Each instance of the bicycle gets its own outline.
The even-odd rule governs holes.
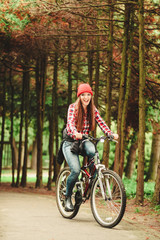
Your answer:
[[[90,201],[92,213],[95,219],[102,227],[111,228],[117,225],[121,220],[124,214],[126,205],[126,195],[124,186],[120,177],[117,173],[111,170],[105,168],[105,165],[101,164],[99,154],[97,147],[98,142],[104,142],[105,139],[116,141],[105,136],[101,136],[100,138],[95,138],[90,136],[86,137],[85,136],[83,141],[91,141],[95,144],[96,153],[93,161],[81,167],[81,172],[73,190],[72,201],[75,209],[71,212],[65,212],[65,202],[66,182],[71,170],[67,166],[61,170],[58,176],[56,184],[56,200],[58,208],[61,214],[65,218],[71,219],[76,216],[82,203],[85,203],[90,197]],[[91,174],[88,170],[90,164],[94,164],[94,170]]]

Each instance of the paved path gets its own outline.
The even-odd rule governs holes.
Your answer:
[[[130,223],[124,219],[115,228],[111,229],[102,228],[99,224],[97,224],[93,217],[90,209],[89,204],[83,204],[78,214],[75,218],[71,220],[65,219],[61,216],[57,209],[56,204],[55,197],[51,196],[35,194],[6,192],[0,191],[0,240],[144,240],[148,239],[153,240],[158,240],[158,238],[148,238],[144,231],[136,228]]]

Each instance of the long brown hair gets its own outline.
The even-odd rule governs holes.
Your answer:
[[[76,113],[76,119],[77,129],[78,131],[82,131],[83,129],[83,123],[85,114],[84,109],[82,103],[80,99],[80,98],[79,96],[76,102],[75,101]],[[87,119],[89,122],[89,127],[90,131],[93,131],[95,128],[95,107],[93,98],[91,96],[91,99],[89,105],[87,107]]]

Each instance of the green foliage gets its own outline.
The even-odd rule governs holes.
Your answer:
[[[29,18],[28,20],[27,16],[23,19],[22,20],[18,18],[15,14],[7,13],[5,14],[5,18],[1,19],[1,22],[4,23],[5,23],[6,27],[6,28],[12,26],[12,30],[19,30],[17,29],[23,30],[25,26],[29,23]]]
[[[131,199],[129,198],[134,198],[136,195],[136,181],[134,176],[132,179],[125,178],[124,176],[123,181],[123,182],[125,186],[127,199],[128,198]]]
[[[149,167],[150,159],[152,144],[152,133],[150,132],[148,133],[146,133],[145,136],[145,163],[144,174],[146,177],[147,172]]]
[[[22,31],[30,21],[29,15],[27,11],[29,8],[31,1],[30,2],[29,0],[27,5],[27,0],[25,4],[22,4],[22,1],[10,1],[9,3],[5,1],[0,4],[0,22],[1,30],[5,29],[3,30],[8,33],[9,33],[16,30],[20,30]],[[21,8],[21,12],[20,10]]]
[[[155,205],[155,206],[150,209],[152,209],[157,212],[158,215],[160,215],[160,205]]]
[[[126,192],[127,197],[128,199],[135,198],[136,194],[136,184],[137,186],[136,180],[136,176],[134,176],[130,179],[129,179],[125,177],[123,178],[123,182],[125,186]],[[144,185],[144,198],[151,200],[153,196],[154,192],[155,183],[153,182],[145,182]]]
[[[156,102],[153,107],[152,105],[149,104],[151,103],[147,103],[148,107],[147,105],[146,120],[146,124],[148,131],[152,131],[152,122],[156,122],[156,123],[160,122],[160,102]]]
[[[155,182],[145,182],[144,185],[144,198],[149,199],[151,200],[153,196],[154,192],[155,184]]]

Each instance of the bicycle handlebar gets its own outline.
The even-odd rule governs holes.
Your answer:
[[[109,141],[113,141],[118,143],[118,141],[114,139],[113,135],[107,136],[102,136],[98,138],[96,138],[90,135],[83,134],[82,140],[88,139],[92,141],[92,140],[97,142],[106,140],[107,139]]]

